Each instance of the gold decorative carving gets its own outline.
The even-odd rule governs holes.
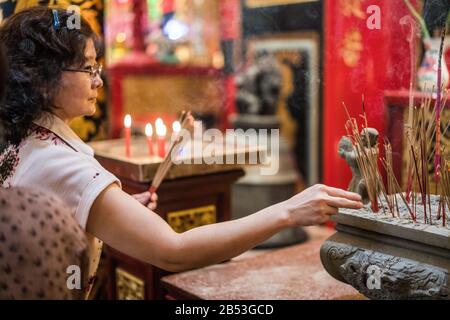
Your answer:
[[[120,268],[116,268],[116,299],[121,300],[144,300],[145,296],[145,282],[141,279],[135,276]]]
[[[354,30],[347,31],[343,38],[342,43],[340,50],[340,53],[346,66],[353,68],[357,66],[360,61],[361,55],[362,50],[363,52],[363,45],[361,32],[356,29],[352,29]]]
[[[216,205],[208,205],[210,206],[199,207],[181,211],[171,212],[167,214],[167,219],[168,223],[176,232],[181,233],[199,226],[215,223],[217,220],[216,209]]]
[[[359,19],[364,19],[366,18],[366,14],[363,9],[361,0],[341,0],[340,3],[341,11],[345,17],[355,17]]]
[[[219,77],[209,76],[173,75],[149,74],[151,75],[129,75],[124,78],[123,85],[123,112],[132,114],[136,117],[145,117],[149,111],[156,113],[171,113],[175,114],[188,106],[191,111],[195,112],[217,114],[222,110],[223,102],[223,82]]]

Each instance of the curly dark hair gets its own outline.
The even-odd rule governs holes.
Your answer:
[[[8,67],[4,102],[0,102],[0,122],[3,127],[5,140],[13,144],[18,144],[27,136],[32,122],[40,117],[45,111],[50,112],[56,108],[52,103],[59,87],[61,75],[64,68],[72,67],[81,68],[85,62],[85,51],[87,40],[92,39],[100,56],[101,41],[85,20],[81,18],[80,28],[70,28],[73,18],[73,12],[62,9],[56,9],[59,20],[59,27],[54,25],[54,17],[52,9],[42,6],[36,6],[20,12],[8,18],[0,28],[0,42],[4,47]]]
[[[6,73],[6,62],[5,60],[3,47],[0,43],[0,104],[2,103],[4,96],[5,91]],[[0,153],[3,149],[3,129],[1,125],[0,126]]]
[[[6,63],[4,55],[4,51],[2,46],[0,43],[0,104],[3,99],[5,91],[6,73]]]

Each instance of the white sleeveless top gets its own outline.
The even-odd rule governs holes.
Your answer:
[[[101,166],[99,162],[95,159],[93,150],[79,138],[67,124],[59,118],[46,112],[43,117],[33,124],[31,134],[15,149],[9,152],[11,167],[9,174],[3,180],[3,187],[25,187],[43,191],[57,196],[66,203],[81,227],[85,230],[91,206],[100,193],[112,183],[116,183],[121,187],[120,180]],[[90,245],[91,259],[89,274],[94,276],[98,265],[102,245],[101,241],[87,234]]]

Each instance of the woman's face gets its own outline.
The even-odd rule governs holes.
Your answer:
[[[95,109],[97,96],[97,89],[103,86],[103,82],[98,74],[93,78],[89,73],[76,71],[62,71],[60,86],[53,102],[56,107],[54,113],[64,121],[69,121],[74,118],[85,115],[92,115],[95,113]],[[88,39],[86,44],[85,55],[86,63],[79,69],[89,69],[97,65],[95,47],[92,39]]]

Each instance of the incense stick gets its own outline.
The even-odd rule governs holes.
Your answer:
[[[174,149],[180,142],[181,132],[187,129],[192,125],[193,119],[192,115],[191,115],[190,111],[186,112],[182,111],[179,121],[181,124],[181,130],[177,133],[175,137],[171,142],[169,149],[164,158],[162,162],[159,166],[153,179],[149,190],[151,194],[156,192],[162,182],[166,176],[172,166],[173,162],[171,157]]]
[[[441,151],[440,136],[441,132],[440,128],[441,124],[441,109],[442,75],[442,57],[445,38],[446,30],[445,24],[442,32],[440,48],[438,60],[437,89],[436,108],[435,106],[436,112],[436,137],[435,160],[435,177],[436,183],[439,183],[440,176],[441,156]]]

